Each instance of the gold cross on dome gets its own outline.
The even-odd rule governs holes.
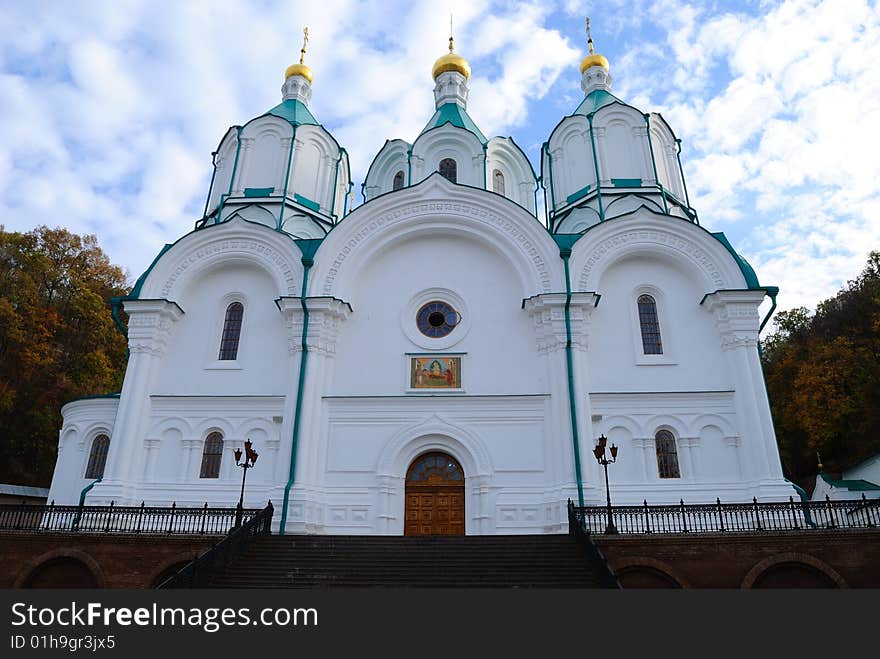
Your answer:
[[[305,55],[309,39],[308,32],[308,27],[305,27],[303,31],[304,36],[303,39],[303,45],[301,51],[300,64],[304,64],[304,55]]]

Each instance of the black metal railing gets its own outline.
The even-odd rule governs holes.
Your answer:
[[[620,582],[608,564],[607,559],[592,539],[589,532],[578,522],[575,511],[582,510],[574,506],[573,502],[569,498],[568,503],[569,534],[574,536],[584,553],[587,563],[601,586],[608,588],[621,589]]]
[[[227,533],[235,524],[236,508],[209,507],[207,503],[200,507],[177,507],[175,502],[169,507],[148,506],[143,503],[139,506],[117,506],[112,502],[107,506],[77,506],[55,505],[54,501],[48,505],[12,504],[0,505],[0,530],[52,532],[102,533],[184,534],[193,535],[221,535]],[[244,509],[244,519],[248,520],[258,513],[259,509]]]
[[[755,499],[750,503],[722,503],[718,498],[714,504],[685,504],[682,499],[678,505],[649,505],[646,500],[641,506],[612,506],[612,520],[619,533],[628,534],[710,533],[751,533],[823,529],[880,529],[880,499],[867,499],[863,493],[862,499],[832,501],[826,496],[825,501],[794,501],[792,497],[786,502],[760,503]],[[587,533],[603,533],[607,524],[607,507],[571,507],[570,518]]]
[[[244,524],[231,530],[227,536],[204,553],[186,565],[173,575],[156,586],[157,589],[200,588],[207,585],[213,576],[225,569],[230,563],[243,553],[254,537],[270,534],[274,510],[271,500],[264,509],[258,511]]]

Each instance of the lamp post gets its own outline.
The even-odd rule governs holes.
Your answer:
[[[613,443],[610,449],[611,460],[606,458],[606,453],[607,438],[602,434],[599,438],[593,452],[596,458],[598,463],[604,467],[606,489],[607,511],[607,521],[605,534],[617,534],[618,532],[612,521],[612,514],[609,483],[608,476],[608,465],[615,462],[617,457],[618,449]]]
[[[258,453],[252,449],[252,443],[249,439],[244,442],[244,449],[245,459],[241,462],[242,452],[240,448],[235,449],[234,453],[236,461],[236,465],[243,469],[243,477],[240,498],[236,510],[235,526],[239,528],[242,524],[243,510],[243,499],[247,470],[253,467],[258,457]]]

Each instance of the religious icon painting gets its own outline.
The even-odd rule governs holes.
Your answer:
[[[461,356],[443,355],[419,355],[410,357],[410,389],[458,389],[462,388],[461,377]]]

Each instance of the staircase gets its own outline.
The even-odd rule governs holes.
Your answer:
[[[225,570],[211,578],[210,587],[223,588],[412,587],[600,588],[603,581],[591,568],[584,547],[571,535],[431,537],[345,536],[290,535],[284,536],[264,535],[255,538],[242,555]]]

